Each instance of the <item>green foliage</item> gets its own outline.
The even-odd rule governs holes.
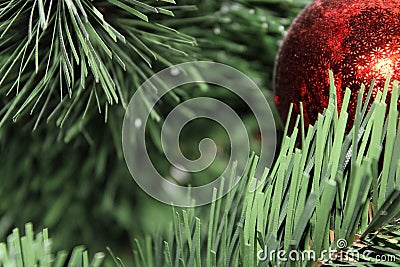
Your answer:
[[[265,250],[269,255],[273,250],[302,251],[312,248],[318,256],[322,250],[335,249],[340,251],[336,261],[327,264],[372,266],[385,257],[386,262],[378,262],[382,266],[396,266],[399,262],[399,224],[400,208],[400,191],[397,180],[399,176],[399,158],[395,149],[389,154],[380,149],[392,142],[396,145],[400,142],[398,127],[397,97],[392,97],[386,114],[386,100],[389,83],[389,78],[385,90],[377,93],[370,109],[367,109],[369,99],[362,105],[363,87],[359,94],[356,116],[351,129],[346,134],[348,115],[346,111],[351,91],[346,91],[340,115],[335,104],[336,88],[332,85],[329,105],[314,126],[310,126],[305,135],[301,115],[297,119],[294,131],[285,137],[278,157],[271,170],[266,170],[260,181],[253,178],[259,157],[253,155],[239,184],[223,198],[215,200],[220,192],[214,190],[214,200],[210,206],[196,209],[172,210],[173,219],[165,240],[160,236],[146,238],[142,241],[134,240],[134,262],[126,266],[273,266],[280,263],[274,256],[266,261],[258,261],[259,250]],[[1,244],[0,262],[5,266],[32,266],[31,262],[60,267],[68,255],[61,253],[52,261],[46,229],[33,238],[32,225],[26,224],[26,237],[20,239],[18,229],[7,239],[8,245]],[[70,256],[70,266],[88,266],[87,252],[78,246]],[[230,175],[222,183],[234,182],[236,175],[234,166]],[[341,249],[336,242],[344,239],[352,247]],[[110,252],[116,266],[125,266],[122,260]],[[392,86],[392,96],[399,96],[397,80]],[[316,262],[287,262],[294,266],[305,266]],[[97,254],[91,266],[101,263],[102,254]],[[384,172],[389,172],[386,183],[381,181]],[[295,147],[300,137],[301,149]],[[366,256],[354,258],[355,252]],[[395,131],[388,127],[393,123]],[[382,167],[378,162],[383,157]],[[350,262],[356,259],[358,263]],[[372,93],[372,86],[368,95]]]
[[[400,240],[399,236],[400,224],[399,220],[396,221],[389,224],[378,231],[371,233],[367,235],[357,244],[353,246],[351,254],[345,251],[346,255],[350,261],[354,257],[355,251],[362,255],[366,250],[369,253],[365,253],[366,257],[361,266],[375,266],[378,264],[382,266],[398,266],[400,259]],[[350,265],[349,263],[340,262],[341,264],[345,264]]]
[[[336,105],[336,89],[331,75],[331,96],[329,105],[317,122],[304,133],[304,123],[300,115],[297,119],[295,128],[289,136],[285,135],[279,155],[271,170],[267,170],[261,182],[253,178],[255,168],[258,160],[256,156],[251,159],[245,175],[240,184],[223,199],[214,202],[202,220],[198,210],[189,209],[174,213],[175,217],[170,231],[171,235],[162,243],[158,237],[152,241],[146,239],[146,246],[135,241],[135,263],[139,266],[146,264],[150,266],[275,266],[282,263],[273,251],[285,250],[288,256],[290,251],[298,251],[313,250],[317,256],[315,262],[306,260],[289,262],[291,266],[315,265],[323,250],[342,250],[338,242],[343,241],[359,250],[360,244],[364,244],[361,249],[374,251],[368,257],[357,259],[364,266],[375,262],[384,256],[396,262],[381,262],[382,265],[395,266],[399,263],[398,222],[391,224],[400,214],[400,189],[398,185],[400,161],[396,151],[389,149],[390,153],[384,153],[390,144],[399,142],[397,99],[399,94],[397,80],[393,84],[389,113],[385,115],[387,108],[386,100],[389,84],[389,79],[383,92],[378,91],[371,108],[367,110],[368,100],[362,105],[363,87],[359,95],[356,118],[350,131],[346,133],[348,118],[347,109],[350,97],[350,90],[346,91],[340,115]],[[266,257],[266,261],[260,261],[256,255],[261,250],[274,257]],[[301,150],[295,146],[299,139],[301,143]],[[329,263],[333,263],[326,253],[325,260]],[[356,241],[356,235],[361,235],[361,242]],[[383,158],[382,168],[378,163]],[[386,171],[392,175],[383,176]],[[344,253],[348,253],[348,248],[344,248]],[[374,213],[372,222],[370,212]],[[233,181],[232,177],[225,182]]]
[[[161,68],[192,59],[202,59],[213,60],[237,67],[271,90],[272,70],[279,40],[291,20],[305,3],[298,1],[239,1],[235,2],[217,1],[182,1],[176,7],[173,0],[164,1],[78,0],[51,1],[47,0],[8,0],[0,5],[0,61],[3,65],[0,69],[0,92],[4,106],[0,111],[0,127],[12,118],[15,122],[23,117],[28,117],[33,129],[37,129],[44,122],[54,123],[61,128],[65,142],[82,132],[87,139],[87,133],[91,128],[91,121],[96,120],[96,113],[101,113],[105,121],[118,120],[117,115],[110,111],[110,105],[118,104],[124,108],[135,89],[145,80]],[[200,41],[200,48],[194,48]]]
[[[0,127],[11,118],[16,121],[23,115],[31,115],[35,123],[33,129],[37,128],[41,121],[54,121],[57,126],[76,132],[83,130],[96,112],[103,113],[107,122],[109,106],[120,102],[124,107],[133,91],[158,68],[182,61],[196,43],[194,38],[181,33],[160,23],[164,17],[173,16],[173,0],[161,1],[134,1],[106,0],[102,1],[72,0],[53,1],[45,0],[4,1],[0,6],[0,61],[2,65],[0,69],[0,94],[9,96],[3,100],[4,106],[1,111]]]
[[[87,252],[84,247],[75,247],[70,255],[65,251],[58,252],[56,256],[53,255],[52,248],[52,243],[48,235],[48,230],[46,229],[39,233],[34,235],[32,224],[29,223],[25,225],[25,236],[20,236],[19,228],[15,228],[12,233],[7,239],[7,243],[0,243],[0,266],[5,267],[29,267],[33,266],[54,267],[70,266],[93,267],[97,267],[102,264],[104,257],[104,253],[98,253],[97,252],[89,264],[89,257]]]
[[[49,227],[53,233],[53,244],[56,249],[65,248],[71,249],[76,244],[86,243],[92,249],[103,250],[106,244],[112,246],[117,244],[129,246],[129,238],[125,232],[136,233],[136,226],[132,223],[132,219],[142,208],[135,206],[141,196],[127,170],[123,161],[116,156],[108,157],[115,154],[113,143],[89,146],[81,140],[75,140],[68,145],[57,145],[56,136],[41,129],[30,134],[29,125],[17,124],[18,128],[14,127],[0,129],[0,147],[4,154],[0,157],[1,176],[0,197],[0,234],[3,238],[10,229],[17,226],[22,227],[25,222],[31,221],[39,228]],[[98,135],[93,141],[94,145],[110,142],[112,137],[105,135]]]
[[[121,125],[127,102],[137,87],[152,74],[169,65],[194,59],[219,61],[237,67],[257,81],[266,93],[270,90],[274,56],[283,33],[280,26],[288,27],[291,20],[305,3],[284,1],[180,1],[176,5],[170,1],[140,1],[72,0],[51,1],[47,0],[9,0],[0,3],[0,122],[0,176],[2,183],[0,190],[1,238],[15,226],[22,227],[25,222],[32,221],[35,225],[52,229],[55,248],[71,248],[78,243],[83,243],[94,249],[100,249],[108,245],[117,250],[129,246],[129,239],[140,231],[153,229],[153,222],[163,206],[148,198],[134,185],[122,156],[121,141]],[[225,93],[210,86],[201,87],[191,86],[179,92],[179,100],[204,95],[232,102]],[[150,136],[156,136],[160,122],[150,122]],[[192,134],[181,140],[190,149],[196,139]],[[147,16],[149,23],[139,17],[135,11],[128,6]],[[164,165],[161,171],[169,176],[170,165]],[[221,161],[207,175],[218,173]],[[173,11],[175,17],[167,16],[165,10]],[[242,24],[240,33],[233,22]],[[275,26],[264,28],[262,23]],[[154,144],[151,151],[158,151]],[[101,60],[96,66],[93,60]],[[218,131],[210,128],[210,134]],[[13,117],[17,123],[10,123]],[[227,146],[222,139],[221,146]]]
[[[161,68],[192,59],[215,60],[238,68],[255,80],[271,100],[271,94],[274,58],[283,34],[293,18],[308,1],[249,0],[225,1],[220,0],[180,1],[177,6],[173,1],[83,0],[10,0],[0,3],[0,172],[2,183],[0,190],[0,233],[2,237],[16,225],[30,220],[41,227],[48,226],[54,230],[54,247],[72,247],[78,241],[96,249],[110,245],[117,255],[125,256],[131,238],[154,221],[148,214],[153,213],[159,217],[164,207],[148,200],[133,184],[122,159],[120,129],[125,108],[130,96],[142,82]],[[257,163],[255,155],[249,162],[247,174],[239,185],[224,198],[203,209],[175,210],[167,218],[172,218],[164,241],[161,236],[134,241],[134,266],[263,266],[277,262],[257,262],[257,249],[305,249],[310,247],[318,251],[335,246],[337,240],[344,238],[351,245],[356,234],[361,234],[362,249],[373,249],[375,254],[398,255],[398,223],[388,224],[399,215],[399,165],[400,137],[396,102],[392,99],[390,112],[385,116],[387,91],[378,93],[370,110],[360,104],[353,128],[346,133],[347,112],[345,103],[339,116],[332,93],[330,105],[314,126],[305,131],[301,117],[297,119],[294,132],[287,136],[287,125],[278,159],[261,184],[255,184],[252,171]],[[5,267],[5,255],[20,256],[15,259],[18,267],[22,261],[49,261],[50,253],[46,244],[45,231],[34,239],[31,226],[27,225],[26,236],[20,244],[37,244],[36,248],[18,247],[19,238],[17,230],[10,238],[6,253],[0,251],[0,260]],[[183,99],[203,95],[219,97],[229,102],[227,95],[211,86],[204,85],[199,89],[196,85],[180,91],[175,99]],[[79,247],[70,258],[71,266],[87,265],[87,253]],[[190,148],[196,138],[190,136],[182,141]],[[116,266],[123,266],[122,260],[114,257]],[[158,129],[158,122],[154,121],[151,130]],[[375,216],[370,218],[370,202]],[[398,88],[396,83],[393,88],[396,96]],[[32,253],[42,248],[46,252]],[[158,110],[161,119],[164,111]],[[12,126],[11,119],[18,123]]]

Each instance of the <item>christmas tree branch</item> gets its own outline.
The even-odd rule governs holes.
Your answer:
[[[54,1],[45,0],[15,1],[3,2],[0,12],[0,60],[2,64],[0,70],[0,93],[4,98],[7,94],[5,107],[1,110],[0,128],[11,118],[16,121],[23,115],[33,115],[36,122],[34,126],[36,130],[41,120],[49,120],[54,117],[58,126],[62,127],[70,120],[69,127],[84,126],[83,120],[87,119],[94,109],[107,114],[108,106],[121,102],[126,103],[134,88],[154,73],[156,61],[162,66],[167,66],[177,62],[176,57],[187,57],[188,53],[196,43],[195,39],[156,22],[165,17],[174,16],[168,5],[153,1],[148,2],[111,0],[107,1],[70,0]]]

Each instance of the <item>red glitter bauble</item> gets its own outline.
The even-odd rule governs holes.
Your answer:
[[[329,79],[328,70],[332,70],[335,76],[335,84],[337,88],[338,108],[342,107],[341,103],[346,87],[350,88],[352,92],[352,98],[348,109],[350,117],[354,118],[357,95],[362,84],[369,85],[375,77],[376,81],[373,94],[374,96],[378,90],[383,90],[386,78],[390,73],[393,80],[400,80],[400,0],[315,0],[303,10],[290,27],[281,48],[277,59],[275,73],[275,101],[282,119],[286,120],[290,103],[294,103],[294,110],[299,112],[299,101],[303,103],[306,124],[314,123],[318,116],[328,104],[329,94]]]

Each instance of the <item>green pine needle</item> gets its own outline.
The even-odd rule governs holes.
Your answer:
[[[391,157],[397,152],[390,150],[390,156],[376,147],[394,143],[393,136],[397,136],[398,120],[390,122],[393,128],[383,127],[383,122],[390,120],[392,113],[396,114],[398,104],[390,104],[388,116],[379,107],[386,107],[385,97],[379,93],[368,113],[361,113],[362,107],[369,103],[359,105],[354,125],[364,122],[361,127],[353,127],[349,132],[345,132],[348,115],[346,111],[350,97],[350,91],[346,90],[340,116],[335,105],[335,93],[331,94],[331,103],[319,118],[314,127],[310,127],[305,135],[302,149],[295,148],[294,144],[298,137],[298,128],[294,130],[292,135],[285,137],[278,157],[263,186],[253,189],[253,171],[259,160],[255,155],[250,160],[245,175],[237,187],[222,199],[214,201],[208,209],[209,216],[197,218],[195,213],[184,210],[180,213],[176,213],[174,223],[174,239],[159,244],[153,241],[151,250],[164,251],[164,259],[160,266],[199,266],[203,259],[207,266],[273,266],[279,263],[277,255],[264,261],[258,259],[257,252],[265,249],[268,254],[278,250],[290,251],[295,250],[299,252],[311,249],[318,255],[324,250],[335,249],[341,251],[336,243],[344,239],[349,245],[340,252],[346,255],[362,246],[364,250],[371,247],[374,252],[370,257],[357,258],[360,264],[365,266],[374,262],[380,254],[396,262],[387,262],[387,267],[399,263],[398,220],[394,222],[400,215],[400,190],[396,184],[399,162],[399,157]],[[288,261],[293,266],[315,266],[318,259],[301,261]],[[333,266],[338,263],[346,265],[355,264],[341,259],[333,260],[326,257],[325,264]],[[382,183],[382,172],[391,173],[395,176],[387,183]],[[397,99],[398,82],[393,82],[392,98]],[[137,255],[147,254],[141,250],[147,249],[136,242],[138,251]],[[388,195],[382,186],[393,188]],[[352,161],[349,155],[358,155],[357,160]],[[383,156],[383,166],[379,167],[378,162]],[[391,236],[391,240],[381,237],[384,230],[385,236]],[[385,241],[378,243],[376,236]],[[378,207],[372,211],[369,206]],[[214,198],[219,193],[214,191]],[[373,212],[373,220],[369,212]],[[170,252],[176,250],[176,254]]]
[[[8,0],[0,6],[0,78],[0,96],[7,97],[8,107],[0,112],[0,127],[4,126],[11,117],[15,122],[29,113],[35,123],[35,130],[41,122],[55,118],[57,126],[73,128],[77,121],[90,119],[97,110],[106,111],[109,105],[128,102],[128,98],[134,91],[136,81],[143,81],[155,73],[154,65],[163,67],[183,61],[174,59],[179,54],[186,57],[196,43],[194,39],[173,29],[163,26],[157,21],[173,15],[168,6],[152,1],[145,2],[135,1],[105,0],[101,1],[75,0],[52,1],[48,0]],[[98,106],[94,105],[89,100],[95,90]],[[120,88],[127,83],[132,85]],[[105,112],[106,120],[109,115]]]
[[[35,235],[33,231],[33,227],[31,223],[25,224],[25,235],[21,236],[18,228],[14,229],[11,235],[8,236],[7,243],[0,243],[0,266],[7,267],[30,267],[34,266],[55,267],[70,266],[93,267],[97,267],[101,266],[105,255],[102,253],[95,254],[91,262],[89,264],[88,253],[83,247],[75,247],[70,257],[66,251],[60,251],[55,256],[52,252],[52,243],[48,236],[47,228]]]

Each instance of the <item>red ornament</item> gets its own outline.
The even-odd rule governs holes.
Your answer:
[[[306,124],[314,123],[318,114],[328,105],[329,91],[329,81],[328,70],[332,70],[335,76],[335,84],[337,88],[338,104],[340,109],[346,86],[352,90],[352,98],[348,109],[350,117],[354,118],[357,96],[361,84],[370,85],[374,77],[376,81],[373,96],[379,90],[383,90],[387,75],[391,73],[392,79],[400,80],[400,0],[315,0],[297,17],[290,28],[281,48],[277,59],[275,77],[275,101],[282,119],[286,120],[290,103],[294,103],[294,110],[299,112],[299,101],[303,102]]]

